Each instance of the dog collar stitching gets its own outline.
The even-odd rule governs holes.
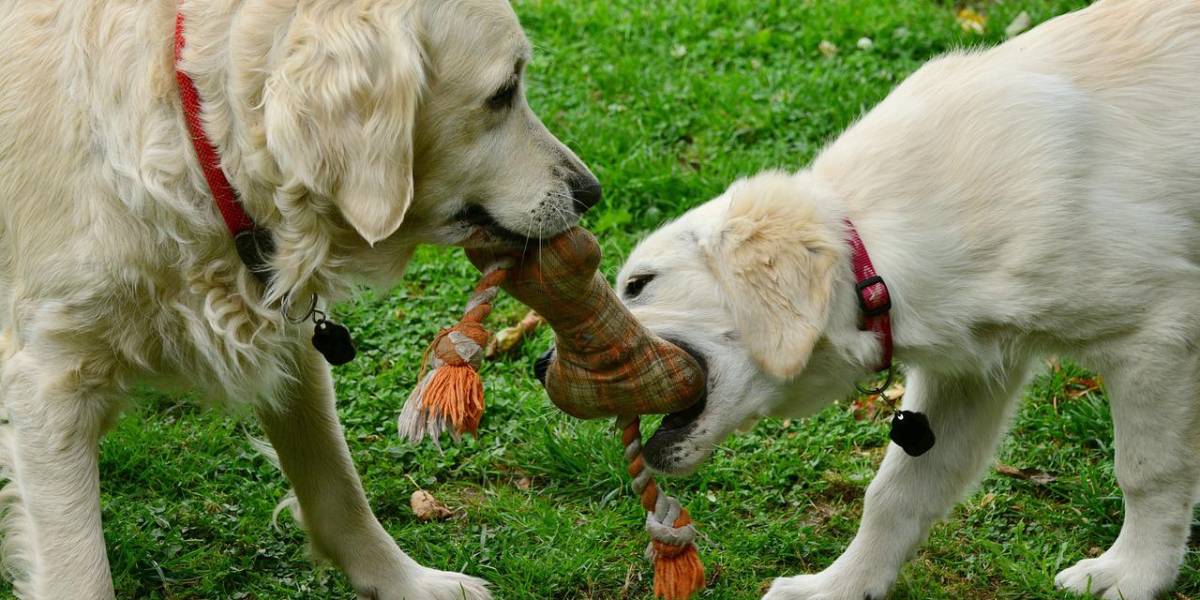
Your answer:
[[[878,387],[867,389],[856,386],[861,393],[878,395],[886,401],[886,391],[894,379],[893,350],[893,339],[890,312],[892,305],[889,291],[882,277],[877,274],[862,240],[850,219],[844,219],[851,251],[851,266],[855,279],[856,295],[863,318],[859,330],[875,332],[882,345],[881,361],[876,371],[881,372],[886,371],[886,379]],[[927,416],[921,412],[896,409],[890,425],[889,438],[907,454],[915,458],[923,455],[935,445],[936,438]]]
[[[263,285],[268,285],[271,272],[268,258],[274,251],[273,239],[268,231],[257,226],[240,202],[238,193],[229,182],[221,166],[218,152],[205,133],[201,115],[200,97],[193,80],[180,66],[183,49],[186,43],[184,32],[184,18],[182,12],[177,12],[174,36],[175,73],[187,129],[204,177],[220,214],[233,239],[239,259]],[[348,329],[328,319],[325,313],[318,309],[318,298],[314,293],[308,312],[298,321],[291,318],[284,306],[283,313],[288,322],[298,323],[311,318],[314,325],[312,344],[331,365],[341,365],[353,359],[357,353]]]
[[[272,238],[266,230],[259,228],[241,204],[238,194],[228,180],[221,166],[218,152],[206,134],[201,115],[200,97],[193,80],[181,67],[182,52],[186,42],[184,31],[184,15],[177,11],[174,36],[174,51],[175,73],[184,115],[184,119],[193,148],[205,179],[222,219],[234,240],[235,247],[240,259],[257,279],[265,285],[269,279],[270,271],[268,257],[274,251]]]
[[[875,332],[882,346],[882,354],[876,371],[892,371],[893,340],[890,311],[892,305],[889,290],[882,277],[877,274],[864,243],[850,219],[844,220],[851,252],[851,266],[855,279],[855,291],[863,318],[859,330]]]

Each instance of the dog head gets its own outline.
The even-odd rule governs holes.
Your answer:
[[[828,194],[808,174],[791,175],[771,171],[733,184],[723,195],[696,208],[649,236],[634,250],[618,276],[618,292],[635,316],[652,331],[695,354],[707,370],[708,395],[702,407],[667,416],[645,447],[646,462],[657,470],[669,473],[688,473],[711,454],[714,447],[737,428],[748,428],[764,416],[806,416],[845,393],[859,370],[830,343],[831,336],[856,336],[847,251],[839,219],[822,209]]]
[[[600,199],[600,185],[584,164],[546,129],[525,101],[524,74],[532,50],[509,3],[503,0],[382,0],[366,1],[298,0],[294,2],[262,2],[261,14],[277,11],[275,33],[257,33],[262,42],[251,49],[243,40],[241,53],[262,52],[264,57],[243,56],[241,61],[264,72],[261,95],[252,105],[261,107],[261,136],[278,184],[273,195],[279,288],[295,287],[315,273],[314,262],[337,263],[340,269],[387,282],[400,272],[411,249],[420,242],[487,247],[511,246],[563,232]]]

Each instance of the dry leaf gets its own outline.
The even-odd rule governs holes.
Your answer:
[[[433,520],[438,520],[449,518],[453,514],[451,510],[436,500],[432,494],[424,490],[417,490],[412,495],[410,499],[410,504],[414,514],[418,520],[426,521]]]
[[[518,324],[508,327],[496,332],[489,341],[485,350],[485,358],[492,359],[499,355],[510,352],[518,346],[524,338],[530,335],[544,320],[536,311],[529,311]]]
[[[997,463],[996,470],[1000,474],[1017,479],[1024,480],[1039,485],[1047,485],[1056,481],[1056,477],[1044,471],[1033,468],[1018,468],[1002,463]]]
[[[1071,378],[1065,385],[1065,395],[1070,399],[1077,399],[1090,393],[1100,390],[1102,385],[1102,378],[1098,377],[1087,378],[1081,377]]]
[[[887,398],[890,404],[894,406],[903,396],[905,392],[905,386],[903,382],[895,381],[884,392],[884,394]]]
[[[1026,11],[1022,11],[1015,17],[1005,29],[1005,33],[1007,37],[1014,37],[1020,34],[1029,28],[1031,24],[1031,17]]]
[[[526,491],[530,490],[532,485],[532,480],[528,477],[522,477],[516,480],[515,484],[517,488]]]
[[[855,420],[861,421],[874,419],[879,410],[879,396],[874,394],[856,397],[852,403],[851,407]]]
[[[957,15],[957,20],[963,31],[978,34],[984,33],[987,20],[985,16],[977,12],[971,8],[967,7],[960,10]]]

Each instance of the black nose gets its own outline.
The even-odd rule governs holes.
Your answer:
[[[582,214],[600,202],[602,195],[602,190],[599,182],[595,177],[586,171],[573,173],[567,181],[577,213]]]
[[[544,386],[546,381],[546,375],[550,364],[554,357],[555,349],[553,345],[536,359],[534,365],[534,374],[538,381]]]

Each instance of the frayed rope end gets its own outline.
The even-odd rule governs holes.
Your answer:
[[[691,538],[695,538],[690,516],[685,509],[681,509],[678,517],[673,523],[673,531],[684,535],[688,540],[681,545],[653,538],[647,550],[647,556],[654,564],[654,589],[655,597],[665,600],[688,600],[706,586],[704,567],[699,557],[697,548]]]
[[[695,545],[690,543],[682,548],[654,541],[652,547],[654,570],[654,597],[666,600],[687,600],[705,587],[705,572]]]
[[[460,435],[466,433],[476,434],[483,415],[485,406],[483,381],[477,371],[470,364],[456,365],[447,364],[436,369],[422,397],[425,411],[447,421],[455,432]]]

